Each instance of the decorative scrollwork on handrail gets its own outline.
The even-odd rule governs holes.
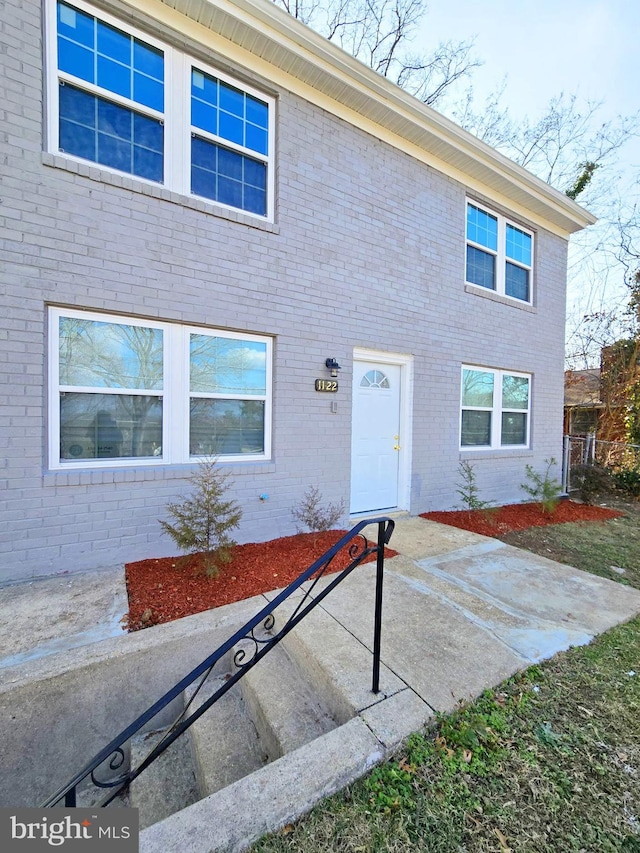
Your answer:
[[[75,806],[77,786],[88,777],[97,788],[111,790],[96,807],[107,805],[141,773],[261,659],[272,647],[278,643],[345,578],[368,557],[375,554],[377,558],[374,629],[372,690],[379,693],[380,648],[384,551],[395,524],[387,517],[360,521],[356,526],[277,595],[251,619],[116,737],[100,752],[69,782],[43,803],[42,807],[55,806],[63,800],[69,806]],[[125,749],[133,736],[142,730],[190,685],[195,685],[192,695],[169,728],[136,767],[109,779],[98,779],[97,774],[107,761],[110,770],[115,771],[124,765],[126,758]],[[213,693],[195,706],[194,701],[218,662],[228,653],[232,654],[235,669]],[[275,632],[277,608],[299,589],[303,593],[281,626]],[[372,544],[364,535],[363,528],[374,525],[378,528],[377,544]],[[333,571],[334,562],[340,553],[348,555],[349,563],[343,569]],[[319,587],[322,578],[328,581]]]
[[[252,664],[261,647],[267,646],[274,641],[274,637],[270,636],[263,638],[256,636],[256,629],[260,628],[266,632],[270,632],[273,628],[275,624],[275,617],[273,613],[269,613],[260,625],[254,627],[243,637],[237,643],[249,643],[249,651],[244,648],[239,648],[234,652],[233,663],[238,669]]]
[[[349,556],[353,561],[360,556],[361,559],[369,553],[373,553],[376,549],[375,547],[369,548],[369,543],[363,533],[359,533],[348,549]],[[363,553],[359,553],[361,548]]]
[[[90,776],[91,780],[96,787],[103,788],[111,788],[122,784],[126,781],[129,774],[125,773],[118,777],[114,777],[108,780],[100,781],[95,775],[102,765],[101,763],[100,767],[95,768],[91,771]],[[124,764],[126,756],[122,747],[117,747],[113,752],[109,764],[109,770],[117,770]]]

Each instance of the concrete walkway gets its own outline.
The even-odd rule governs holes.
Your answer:
[[[59,576],[0,586],[0,612],[3,617],[0,621],[0,669],[15,666],[53,654],[66,651],[113,637],[122,636],[124,632],[124,622],[128,609],[124,566],[120,566],[100,571],[70,573]]]
[[[457,660],[461,669],[454,686],[459,695],[474,695],[480,670],[494,683],[506,672],[551,656],[558,651],[589,642],[592,637],[640,612],[640,592],[473,533],[414,517],[398,519],[390,545],[401,555],[386,562],[384,650],[393,663],[395,653],[408,665],[410,649],[414,647],[421,666],[406,671],[407,682],[415,687],[425,672],[425,662],[434,657],[446,663],[442,675],[428,674],[442,683],[430,689],[446,694],[452,689],[450,660]],[[122,566],[97,572],[77,573],[0,587],[0,668],[21,664],[45,656],[122,635],[127,606],[124,570]],[[355,632],[368,630],[369,608],[361,603],[371,581],[359,570],[326,601],[325,608]]]
[[[383,613],[381,695],[370,692],[375,565],[360,566],[291,633],[299,633],[303,659],[331,678],[345,710],[338,728],[143,831],[141,838],[142,853],[206,853],[245,849],[252,840],[295,819],[324,796],[353,781],[395,749],[403,738],[433,717],[435,711],[447,711],[521,669],[575,645],[587,644],[595,635],[640,613],[640,591],[585,573],[482,536],[418,518],[400,518],[390,544],[400,555],[386,561]],[[68,673],[71,666],[94,665],[103,657],[112,669],[133,655],[131,666],[142,667],[146,646],[175,640],[174,634],[188,633],[190,649],[202,644],[210,650],[230,634],[241,610],[242,622],[259,609],[270,594],[123,637],[122,618],[127,610],[123,569],[32,582],[0,588],[0,686],[28,688],[29,680]],[[212,646],[205,633],[221,638]]]

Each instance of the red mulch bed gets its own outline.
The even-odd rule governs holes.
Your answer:
[[[508,505],[484,510],[437,511],[421,514],[423,518],[474,532],[485,536],[494,537],[536,526],[544,526],[563,523],[586,521],[603,521],[624,515],[618,511],[602,507],[582,504],[562,499],[551,513],[545,513],[540,503],[524,503]]]
[[[316,534],[310,533],[280,538],[264,543],[239,545],[234,548],[232,561],[223,567],[216,577],[208,577],[203,568],[201,554],[145,560],[126,564],[126,581],[129,601],[128,630],[133,631],[173,620],[286,586],[336,543],[346,531],[335,530]],[[345,567],[351,562],[347,552],[339,552],[331,566],[332,573]],[[397,552],[387,548],[384,553],[388,557],[395,556]],[[372,554],[365,562],[375,559]]]

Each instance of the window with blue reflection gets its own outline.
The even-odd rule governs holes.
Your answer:
[[[245,95],[246,115],[247,121],[258,127],[262,128],[266,130],[268,127],[268,105],[249,95]]]
[[[236,339],[211,335],[190,334],[190,388],[191,392],[214,393],[227,393],[251,395],[262,395],[266,393],[266,342]]]
[[[59,376],[61,385],[98,388],[113,388],[159,390],[163,389],[163,333],[161,329],[121,323],[111,323],[73,317],[62,316],[59,320]]]
[[[225,83],[219,82],[220,92],[220,98],[219,105],[221,110],[244,119],[245,115],[244,105],[245,95],[242,91]]]
[[[496,286],[495,279],[495,274],[496,260],[495,256],[467,244],[467,265],[466,280],[470,283],[494,290]]]
[[[58,32],[61,36],[69,38],[80,44],[83,44],[89,47],[93,47],[94,37],[94,18],[75,9],[64,3],[58,3],[57,8],[57,12]]]
[[[131,66],[131,37],[117,29],[104,23],[97,21],[97,52],[99,56],[109,57],[113,60],[127,66]]]
[[[192,110],[191,121],[192,125],[215,135],[218,135],[218,111],[216,106],[208,104],[198,99],[192,98]]]
[[[467,239],[494,251],[497,251],[498,229],[498,222],[497,218],[471,204],[467,204]]]
[[[192,141],[191,193],[260,215],[266,215],[266,194],[267,172],[266,164],[254,160],[244,155],[195,136]]]
[[[193,126],[213,134],[233,143],[264,155],[268,154],[268,105],[254,97],[214,77],[194,68],[192,72],[191,101],[191,121]]]
[[[531,266],[532,258],[532,239],[530,235],[511,225],[507,224],[506,229],[506,256],[511,259],[526,266]]]
[[[66,84],[61,84],[59,88],[59,146],[62,151],[131,174],[159,182],[163,180],[163,163],[164,129],[159,121],[140,114]]]
[[[235,143],[240,146],[244,146],[244,122],[239,118],[224,112],[221,110],[219,114],[219,135],[226,140]]]
[[[496,294],[529,303],[532,301],[532,292],[533,234],[511,223],[504,215],[491,213],[467,201],[466,282],[494,291]]]
[[[152,46],[125,22],[106,21],[100,12],[84,11],[72,5],[77,0],[56,0],[59,104],[53,103],[59,151],[158,183],[170,182],[172,191],[194,194],[265,218],[271,207],[266,194],[273,147],[269,134],[271,97],[246,92],[243,85],[194,68],[192,59],[179,50]],[[164,78],[173,80],[177,92],[187,81],[185,75],[190,77],[191,97],[176,101],[170,114],[165,115]],[[192,137],[192,162],[186,172],[181,161],[188,153],[176,141],[189,131]],[[169,121],[168,134],[164,133],[165,121]]]
[[[529,271],[507,261],[505,269],[505,291],[506,295],[528,302],[530,298],[529,293]]]
[[[161,51],[91,16],[64,3],[58,3],[58,64],[59,70],[160,112],[164,110],[164,57]]]
[[[267,344],[262,341],[234,339],[225,336],[191,333],[190,338],[189,358],[190,394],[217,395],[213,398],[204,396],[191,397],[190,414],[190,455],[264,453],[264,400],[253,398],[266,396],[267,384]],[[233,399],[224,399],[224,395],[233,395]]]
[[[250,149],[265,155],[268,153],[268,135],[267,130],[252,125],[247,123],[245,130],[245,146]]]

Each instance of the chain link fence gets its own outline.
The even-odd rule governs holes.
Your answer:
[[[579,467],[586,465],[599,465],[614,472],[625,470],[640,470],[640,445],[636,445],[600,440],[594,435],[588,435],[584,437],[565,435],[564,440],[563,465],[563,491],[568,495],[572,489],[572,471]]]

